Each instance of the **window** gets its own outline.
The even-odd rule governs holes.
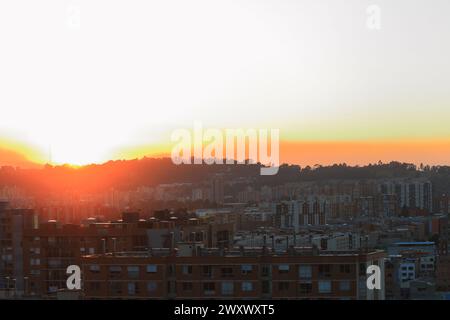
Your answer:
[[[52,246],[54,246],[56,243],[56,238],[54,237],[48,237],[48,244]]]
[[[122,284],[121,282],[113,281],[114,282],[110,282],[110,290],[111,294],[116,295],[123,293],[122,292]]]
[[[169,276],[174,276],[176,272],[176,268],[175,265],[171,264],[167,266],[167,272]]]
[[[62,263],[61,259],[52,258],[54,259],[48,259],[48,264],[50,268],[55,268],[62,267]]]
[[[192,274],[192,266],[190,265],[183,265],[182,268],[182,272],[184,275],[188,275]]]
[[[222,277],[232,277],[233,275],[233,268],[229,267],[226,267],[221,269]]]
[[[366,274],[366,264],[364,263],[360,263],[359,266],[359,276],[365,276]]]
[[[185,291],[192,291],[193,287],[193,286],[192,282],[183,282],[182,285],[182,290]]]
[[[157,266],[155,265],[147,265],[146,268],[147,273],[156,273],[157,271]]]
[[[269,294],[271,290],[269,289],[271,289],[270,282],[268,281],[263,281],[262,284],[262,293],[265,294]]]
[[[346,265],[340,265],[340,273],[350,273],[351,267],[349,264],[344,264]]]
[[[56,286],[49,286],[48,289],[48,291],[52,293],[57,292],[59,288]]]
[[[99,273],[100,271],[100,266],[98,265],[90,265],[89,270],[91,271],[89,272],[95,273]]]
[[[212,267],[210,266],[203,266],[203,275],[206,277],[211,277],[212,275]]]
[[[318,289],[319,293],[331,293],[331,281],[319,281],[318,284]]]
[[[312,293],[312,284],[310,283],[301,283],[299,286],[299,290],[301,294],[308,294]]]
[[[331,270],[331,266],[329,265],[319,265],[319,276],[325,277],[329,277],[330,275]]]
[[[312,276],[312,267],[309,265],[300,265],[299,268],[299,278],[302,280],[311,280]]]
[[[39,265],[40,265],[40,261],[39,257],[38,259],[32,259],[34,258],[30,259],[30,265],[34,266]]]
[[[350,281],[340,281],[339,286],[340,291],[350,291],[351,287]]]
[[[93,248],[89,248],[89,254],[91,255],[95,254],[95,249]]]
[[[271,272],[271,268],[270,265],[263,265],[261,269],[261,275],[264,277],[270,276]]]
[[[110,266],[109,269],[109,278],[112,279],[117,279],[121,278],[122,272],[122,267],[120,266]]]
[[[152,294],[156,292],[157,288],[157,283],[153,281],[147,283],[147,289],[148,293]]]
[[[214,294],[215,292],[215,283],[213,282],[207,282],[203,284],[204,295],[205,294]]]
[[[112,273],[121,273],[122,269],[122,267],[120,266],[110,266],[109,268],[109,272]]]
[[[290,269],[290,266],[286,264],[283,264],[278,266],[279,273],[288,273]]]
[[[281,291],[285,291],[289,290],[289,282],[279,282],[278,285],[278,290]]]
[[[127,269],[128,273],[128,277],[132,279],[136,279],[139,278],[139,267],[137,266],[128,266]]]
[[[131,282],[129,283],[128,284],[128,295],[135,295],[136,293],[136,284],[132,282]]]
[[[243,265],[242,264],[241,269],[242,274],[248,274],[252,272],[253,268],[253,266],[251,265]]]
[[[91,291],[99,291],[100,289],[100,282],[90,282],[89,286]]]
[[[234,286],[233,282],[222,282],[222,295],[233,295],[234,291]]]
[[[176,285],[175,281],[168,281],[167,284],[167,292],[170,294],[175,294],[176,290]]]
[[[241,288],[243,292],[248,292],[253,291],[253,286],[252,282],[242,282],[242,284]]]

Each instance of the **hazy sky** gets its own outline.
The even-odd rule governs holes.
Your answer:
[[[398,0],[378,1],[350,0],[261,0],[217,1],[81,0],[75,1],[50,0],[0,1],[0,148],[15,149],[33,160],[46,161],[50,150],[54,162],[86,163],[106,160],[120,155],[126,157],[167,151],[171,129],[192,127],[194,121],[202,121],[205,127],[279,128],[283,141],[335,142],[374,141],[378,143],[409,140],[434,141],[441,140],[450,141],[450,0]],[[381,10],[381,30],[371,30],[366,26],[368,5],[377,5]],[[443,158],[437,155],[436,161],[448,161],[444,153],[450,153],[440,147]]]

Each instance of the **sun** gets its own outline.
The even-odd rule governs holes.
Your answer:
[[[73,144],[75,145],[63,146],[59,145],[51,146],[49,149],[49,163],[57,165],[67,164],[75,166],[81,166],[96,163],[101,163],[107,161],[107,157],[102,156],[98,149],[93,146],[79,145]]]
[[[67,123],[65,127],[60,126],[56,128],[48,126],[47,128],[40,128],[32,138],[32,144],[39,146],[42,155],[40,159],[44,158],[46,163],[57,165],[67,164],[75,166],[79,166],[97,163],[102,163],[111,159],[111,151],[115,145],[120,139],[117,135],[117,130],[108,127],[102,128],[98,127],[94,128],[80,124],[75,127],[73,124]]]

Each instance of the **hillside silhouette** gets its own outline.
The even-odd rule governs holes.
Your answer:
[[[108,190],[112,188],[120,190],[130,190],[140,186],[155,186],[159,184],[176,183],[198,183],[207,181],[218,175],[223,176],[225,180],[239,179],[250,182],[256,186],[265,185],[275,185],[292,182],[311,181],[342,180],[386,179],[395,178],[415,178],[422,177],[429,178],[433,183],[436,191],[446,193],[450,192],[450,166],[416,166],[412,164],[396,162],[371,164],[364,166],[349,166],[345,164],[336,164],[328,166],[301,167],[297,165],[282,164],[277,175],[271,176],[259,176],[261,164],[221,165],[174,165],[170,158],[141,158],[143,159],[111,161],[101,164],[94,164],[75,168],[67,165],[56,166],[46,165],[38,169],[27,169],[9,166],[0,167],[0,186],[16,186],[32,193],[59,192],[63,191],[94,192]]]

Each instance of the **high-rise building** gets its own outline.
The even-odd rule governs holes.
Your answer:
[[[380,190],[382,194],[389,195],[394,195],[396,196],[399,208],[411,208],[425,210],[431,213],[433,209],[432,188],[432,183],[425,179],[414,179],[412,180],[395,180],[383,182],[380,186]]]
[[[0,288],[17,296],[23,295],[26,285],[27,278],[24,269],[24,257],[26,253],[23,244],[23,237],[26,232],[35,228],[38,222],[34,211],[29,209],[10,209],[7,202],[0,202]]]
[[[274,207],[275,212],[274,213],[277,226],[288,229],[292,228],[297,232],[301,226],[313,225],[314,226],[325,225],[327,220],[327,216],[331,210],[330,203],[325,198],[317,197],[308,197],[302,200],[298,200],[286,201],[281,204]]]
[[[219,176],[216,176],[212,179],[211,184],[211,199],[214,203],[219,204],[223,204],[224,202],[224,183],[223,178]]]

